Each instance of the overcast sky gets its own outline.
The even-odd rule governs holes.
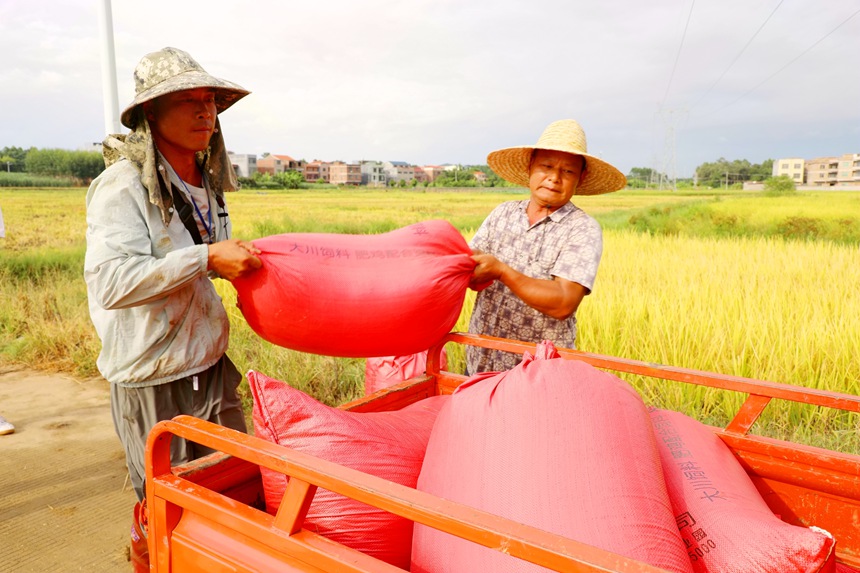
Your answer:
[[[577,119],[586,130],[590,150],[626,173],[633,167],[654,167],[688,177],[697,165],[723,157],[760,162],[768,158],[821,156],[860,152],[860,0],[588,0],[318,0],[312,1],[112,0],[112,16],[120,111],[134,99],[132,73],[141,56],[166,46],[184,48],[211,74],[236,82],[253,92],[221,117],[228,149],[237,153],[279,153],[306,160],[398,160],[418,164],[485,164],[487,153],[500,147],[534,144],[545,126],[556,119]],[[76,149],[103,139],[106,130],[99,0],[0,0],[0,146]]]

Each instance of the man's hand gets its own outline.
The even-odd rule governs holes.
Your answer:
[[[207,269],[216,273],[221,277],[230,281],[248,274],[261,267],[263,262],[256,256],[262,252],[251,243],[234,239],[224,240],[208,245],[208,264]]]
[[[472,258],[476,263],[469,285],[473,290],[481,290],[497,279],[527,305],[550,317],[560,320],[565,320],[574,314],[588,290],[581,284],[558,277],[550,279],[539,279],[527,276],[489,254],[474,250]]]
[[[488,286],[494,281],[499,279],[502,273],[503,265],[497,258],[492,255],[484,253],[480,251],[474,251],[471,258],[476,264],[470,279],[469,287],[474,290],[479,291]]]

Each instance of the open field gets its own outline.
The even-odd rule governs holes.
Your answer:
[[[598,219],[605,228],[604,255],[595,290],[579,309],[579,348],[586,351],[851,393],[860,394],[857,357],[860,346],[860,256],[858,250],[860,192],[801,193],[794,197],[768,198],[744,192],[686,193],[627,191],[608,195],[577,198],[575,202]],[[85,227],[84,189],[44,190],[0,189],[7,238],[0,241],[0,362],[88,377],[94,375],[99,344],[88,318],[82,272]],[[239,192],[228,198],[236,236],[248,239],[284,232],[383,232],[424,219],[447,218],[469,238],[488,212],[501,201],[527,197],[523,191],[423,191],[318,190],[310,191]],[[231,355],[241,370],[253,368],[305,390],[331,405],[362,394],[363,360],[306,355],[270,345],[251,332],[235,305],[235,294],[230,283],[215,281],[232,318]],[[799,406],[769,408],[756,431],[860,453],[860,432],[856,415],[834,415]],[[631,379],[651,404],[684,410],[715,422],[724,422],[744,397]],[[472,306],[470,295],[457,329],[464,329]],[[452,363],[460,363],[456,349],[451,349]]]

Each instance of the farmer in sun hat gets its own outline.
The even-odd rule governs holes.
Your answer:
[[[87,247],[84,270],[91,318],[103,345],[96,366],[110,383],[112,415],[117,433],[124,447],[131,483],[139,500],[145,497],[144,449],[147,435],[154,424],[183,413],[242,431],[247,431],[237,388],[242,377],[226,354],[230,322],[210,278],[235,279],[262,266],[253,244],[230,238],[231,226],[223,193],[238,189],[237,179],[226,151],[218,115],[250,92],[238,85],[210,75],[187,52],[169,47],[142,57],[134,72],[135,98],[121,114],[122,123],[132,131],[126,135],[108,135],[103,145],[106,168],[92,183],[87,194]],[[171,446],[172,464],[184,463],[211,451],[174,437]],[[142,534],[132,526],[133,541]],[[144,568],[147,564],[135,558],[135,565]]]
[[[529,199],[503,203],[494,209],[482,224],[470,243],[476,263],[471,286],[478,291],[469,328],[470,332],[534,342],[551,339],[558,347],[575,348],[576,330],[576,312],[583,298],[592,291],[602,251],[602,232],[598,222],[571,202],[573,195],[593,195],[617,191],[626,185],[626,177],[613,166],[587,152],[585,133],[576,120],[555,121],[545,129],[536,144],[502,149],[488,154],[488,164],[501,178],[530,189]],[[467,357],[467,373],[508,370],[518,363],[522,357],[511,353],[469,347]]]

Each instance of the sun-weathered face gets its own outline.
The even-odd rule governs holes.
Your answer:
[[[214,90],[209,88],[198,88],[166,94],[144,104],[145,113],[158,147],[164,152],[163,146],[169,146],[181,152],[205,151],[214,132],[217,115]]]
[[[566,204],[576,192],[582,175],[585,162],[582,156],[560,151],[539,149],[535,151],[529,166],[529,184],[532,201],[541,207],[554,210]]]

